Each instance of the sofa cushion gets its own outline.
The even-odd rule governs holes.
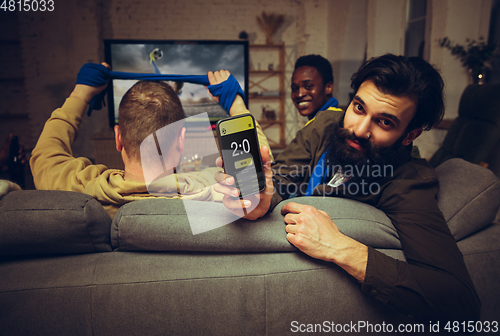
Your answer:
[[[0,257],[12,256],[88,253],[112,251],[109,236],[111,221],[109,216],[98,202],[89,195],[74,192],[62,191],[23,190],[11,192],[0,199]]]
[[[148,199],[131,202],[120,208],[113,220],[111,231],[111,241],[114,249],[124,251],[201,251],[224,252],[280,252],[295,251],[294,247],[287,241],[283,216],[280,211],[284,202],[279,204],[271,213],[256,221],[239,219],[216,229],[193,235],[185,208],[186,201],[189,209],[196,208],[199,221],[210,223],[218,221],[225,221],[233,215],[220,203],[189,201],[174,199]],[[338,226],[341,232],[370,246],[383,249],[401,248],[396,231],[384,213],[373,207],[356,201],[337,198],[302,197],[293,199],[294,202],[312,205],[327,212]]]
[[[438,194],[438,204],[443,214],[454,237],[458,241],[474,233],[492,223],[496,215],[500,205],[500,180],[489,170],[461,159],[454,158],[446,161],[435,169],[439,176],[440,186],[440,190]]]
[[[190,203],[188,207],[197,209],[196,213],[199,220],[211,223],[222,221],[228,222],[233,215],[220,203],[171,199],[146,199],[128,203],[121,207],[114,217],[111,228],[111,242],[114,249],[122,251],[208,251],[241,252],[252,251],[259,252],[282,251],[294,251],[293,247],[288,243],[282,222],[272,220],[273,216],[268,216],[258,221],[253,222],[242,219],[216,229],[193,235],[185,208],[184,202]]]

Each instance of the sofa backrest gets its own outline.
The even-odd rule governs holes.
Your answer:
[[[500,90],[500,83],[486,84],[481,85],[475,84],[469,85],[464,91],[459,102],[458,116],[451,125],[441,146],[433,155],[429,161],[432,166],[436,167],[443,163],[450,158],[462,158],[470,162],[478,164],[486,160],[500,139],[500,96],[498,93]]]
[[[198,222],[229,222],[228,217],[232,215],[220,203],[159,199],[147,199],[127,204],[120,209],[114,219],[111,228],[111,239],[114,250],[129,251],[151,250],[156,251],[208,251],[231,252],[268,252],[291,251],[295,249],[287,241],[283,217],[280,212],[281,207],[286,201],[277,206],[270,214],[254,222],[243,219],[238,219],[217,229],[194,235],[190,228],[190,217],[196,217]],[[500,181],[491,171],[461,159],[451,159],[436,169],[440,180],[440,191],[438,195],[438,204],[454,237],[458,241],[484,228],[494,220],[500,205]],[[344,234],[374,248],[385,249],[401,249],[396,230],[385,214],[381,211],[369,205],[341,198],[299,197],[292,200],[297,203],[312,205],[321,210],[326,211]],[[190,216],[185,212],[187,208],[190,212]]]
[[[71,254],[116,251],[192,251],[223,252],[291,252],[296,250],[286,239],[285,226],[280,205],[269,214],[257,221],[248,221],[244,219],[228,220],[232,214],[220,203],[188,201],[177,199],[146,199],[129,203],[121,207],[112,221],[100,204],[89,195],[64,191],[12,191],[0,199],[0,257],[58,254]],[[440,179],[440,191],[438,195],[438,203],[455,239],[459,241],[488,226],[494,219],[500,205],[500,181],[491,171],[460,159],[450,159],[436,169]],[[292,201],[312,205],[327,212],[343,233],[365,244],[378,249],[401,249],[396,229],[383,212],[369,205],[346,199],[314,197],[299,197]],[[193,235],[185,205],[191,211],[195,209],[194,214],[200,223],[225,222],[230,223],[216,229]]]
[[[222,252],[282,252],[295,251],[294,247],[287,241],[283,216],[280,211],[282,203],[269,214],[256,221],[249,221],[241,218],[216,229],[193,235],[188,217],[196,216],[196,221],[210,223],[216,221],[223,221],[232,214],[220,203],[174,199],[148,199],[129,203],[121,207],[114,218],[111,229],[111,240],[114,249],[122,251],[199,251]],[[349,236],[375,248],[397,249],[401,248],[396,231],[391,222],[383,212],[373,207],[355,201],[337,198],[307,197],[293,198],[294,202],[311,205],[327,211],[342,232]],[[188,216],[185,209],[197,210]]]

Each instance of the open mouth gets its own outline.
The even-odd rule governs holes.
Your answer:
[[[311,101],[299,101],[301,102],[297,102],[297,106],[300,108],[305,108],[309,107],[309,106],[311,103]]]

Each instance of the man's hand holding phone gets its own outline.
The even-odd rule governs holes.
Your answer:
[[[255,166],[257,174],[265,179],[258,184],[260,192],[250,195],[246,195],[243,191],[243,198],[241,195],[242,191],[235,186],[239,185],[235,179],[242,177],[228,175],[221,172],[217,173],[215,177],[219,184],[214,185],[214,190],[224,195],[223,202],[226,208],[238,216],[248,219],[253,220],[263,216],[268,212],[274,191],[274,187],[272,181],[271,160],[269,148],[266,146],[260,147],[261,158],[258,158],[259,152],[255,153],[256,147],[258,148],[258,142],[253,125],[247,132],[248,138],[243,136],[243,140],[237,138],[230,141],[230,152],[226,148],[226,153],[232,162],[227,162],[229,170],[234,172],[235,169],[251,166]],[[230,72],[226,70],[211,72],[207,74],[210,84],[218,84],[223,82],[229,78]],[[244,111],[248,112],[241,96],[236,95],[229,112],[232,117]],[[223,167],[223,161],[220,156],[215,163],[220,167]],[[227,135],[223,130],[223,134],[218,134],[221,148],[227,147],[221,144],[221,135]],[[248,154],[252,154],[253,159],[249,160]],[[239,134],[239,128],[233,132]],[[218,97],[211,96],[218,102]],[[218,133],[221,133],[219,128],[219,124],[217,128]],[[262,171],[259,167],[262,161]],[[245,191],[249,190],[244,186]]]
[[[235,181],[234,177],[220,172],[215,175],[215,179],[219,182],[213,186],[214,190],[224,195],[223,200],[225,207],[233,213],[241,217],[251,220],[255,220],[265,215],[268,211],[270,207],[271,201],[274,191],[274,187],[272,179],[271,161],[268,148],[264,146],[260,148],[266,185],[264,190],[257,194],[248,196],[243,199],[239,198],[240,192],[234,185]],[[220,156],[216,162],[217,166],[222,167],[224,162]],[[247,209],[251,209],[248,213]]]

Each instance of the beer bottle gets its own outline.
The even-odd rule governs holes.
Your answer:
[[[9,173],[9,177],[10,181],[17,183],[23,190],[25,186],[24,171],[24,166],[22,162],[18,159],[19,153],[19,141],[17,136],[13,136],[11,141],[9,153],[9,159],[8,163]]]

